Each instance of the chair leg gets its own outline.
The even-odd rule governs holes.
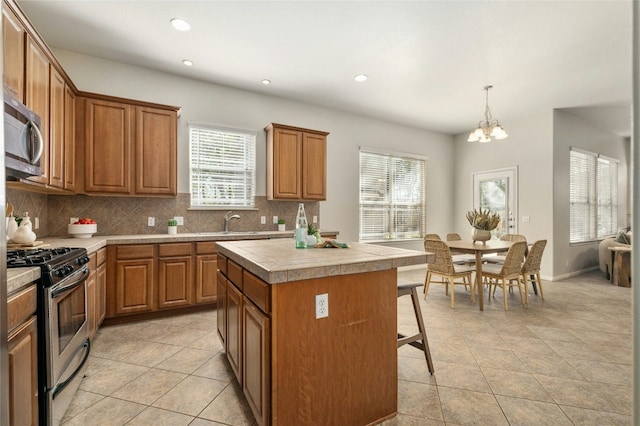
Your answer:
[[[539,287],[541,298],[543,301],[544,299],[543,288],[542,286],[540,274],[538,271],[535,275],[536,275],[536,279],[537,287]]]
[[[411,288],[411,297],[418,326],[422,339],[422,349],[416,344],[415,346],[423,350],[427,363],[428,369],[431,375],[433,375],[434,371],[433,361],[432,360],[425,327],[421,311],[417,292],[415,288]]]
[[[507,290],[506,279],[504,278],[502,278],[502,288],[503,292],[504,308],[505,311],[508,310],[507,303]]]
[[[471,293],[471,299],[472,303],[475,303],[475,294],[474,296],[475,291],[475,287],[474,287],[471,275],[471,273],[469,273],[469,275],[464,278],[469,281],[470,285]]]
[[[525,301],[523,297],[520,280],[519,281],[519,276],[518,279],[515,280],[517,284],[521,301],[522,304],[525,305]],[[526,288],[525,289],[526,291]]]
[[[427,271],[427,273],[426,277],[423,291],[424,295],[424,299],[426,300],[428,291],[429,290],[429,286],[431,279],[431,272],[429,271]]]
[[[451,308],[454,308],[455,289],[454,284],[454,279],[448,277],[447,279],[448,285],[447,283],[447,287],[451,286],[451,292],[450,290],[451,296],[450,295],[451,300]]]

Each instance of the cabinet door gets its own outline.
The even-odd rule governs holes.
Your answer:
[[[38,370],[37,347],[37,319],[33,315],[29,320],[9,335],[8,340],[9,391],[9,413],[10,425],[14,426],[31,425],[38,425]]]
[[[285,129],[274,128],[273,133],[273,198],[280,199],[300,199],[302,195],[301,185],[302,177],[301,165],[302,163],[302,149],[301,132]]]
[[[76,187],[76,164],[75,133],[75,109],[76,97],[71,88],[65,85],[64,116],[64,174],[63,172],[64,182],[63,186],[65,190],[75,191]]]
[[[270,388],[270,349],[269,344],[270,328],[270,320],[252,303],[245,299],[243,306],[243,374],[242,387],[248,403],[259,425],[269,424]]]
[[[130,194],[131,190],[131,176],[130,172],[132,151],[131,144],[131,109],[130,105],[120,103],[86,98],[85,108],[85,192]]]
[[[146,259],[120,260],[116,261],[116,315],[122,315],[152,311],[154,308],[153,300],[154,300],[153,288],[154,284],[154,262],[152,258]]]
[[[216,301],[217,275],[217,256],[214,254],[210,255],[197,255],[196,260],[196,303],[208,303]]]
[[[3,19],[3,77],[5,88],[18,100],[23,103],[25,102],[24,95],[25,37],[25,30],[13,12],[5,5],[2,7]]]
[[[303,177],[302,186],[302,198],[310,200],[326,200],[326,136],[307,133],[303,133],[302,153],[303,157],[302,168]]]
[[[42,175],[38,177],[31,177],[30,180],[45,184],[49,184],[49,145],[50,141],[49,128],[50,106],[50,84],[49,71],[50,65],[48,59],[44,53],[31,37],[27,36],[26,67],[26,83],[25,102],[26,106],[32,109],[41,119],[41,126],[40,130],[44,141],[44,147],[41,162]]]
[[[64,184],[64,165],[65,155],[64,151],[65,133],[65,82],[61,75],[51,66],[50,87],[50,135],[49,142],[49,185],[59,188],[63,188]]]
[[[177,112],[144,107],[136,107],[135,172],[135,194],[162,195],[177,195],[177,179],[176,175],[177,161],[177,141],[176,126]]]
[[[97,272],[94,270],[92,270],[89,275],[86,281],[87,309],[88,336],[92,340],[97,331],[97,314],[96,310],[97,300],[97,295],[96,278]]]
[[[216,304],[217,324],[217,328],[218,334],[222,344],[222,346],[226,348],[226,313],[227,315],[226,306],[226,290],[227,286],[226,279],[222,273],[219,270],[217,273],[217,299]]]
[[[106,264],[104,263],[97,267],[96,282],[96,329],[99,328],[105,318],[106,314]]]
[[[228,280],[226,290],[226,350],[228,359],[237,379],[239,383],[242,383],[242,309],[243,298],[241,292],[232,284]]]
[[[192,302],[192,256],[183,256],[181,257],[160,257],[158,263],[158,308],[170,308],[190,305]]]

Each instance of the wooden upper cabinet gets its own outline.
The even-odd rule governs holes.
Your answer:
[[[52,67],[50,77],[50,128],[49,161],[49,179],[48,184],[57,188],[64,188],[65,150],[65,82],[62,76]]]
[[[28,178],[38,183],[49,184],[49,158],[50,124],[49,120],[50,114],[50,63],[47,57],[40,47],[31,37],[27,36],[26,47],[26,78],[25,105],[33,111],[40,117],[41,121],[40,131],[44,140],[44,147],[41,162],[42,176]]]
[[[129,194],[131,192],[130,181],[131,129],[131,107],[125,104],[87,98],[85,102],[85,160],[85,192]]]
[[[101,194],[144,195],[156,195],[175,196],[177,192],[177,107],[158,108],[136,105],[135,101],[111,100],[83,96],[84,106],[84,162],[85,166],[84,183],[84,191],[88,193]]]
[[[136,107],[136,135],[135,148],[136,152],[135,159],[135,194],[164,195],[177,195],[177,128],[177,112],[145,107]]]
[[[3,19],[3,78],[6,89],[18,100],[23,103],[25,102],[24,95],[24,78],[25,62],[24,58],[25,52],[25,30],[14,13],[5,5],[2,9]]]
[[[76,188],[76,158],[75,135],[75,119],[76,115],[75,111],[76,97],[75,93],[69,86],[65,86],[64,115],[64,183],[63,188],[74,192]]]
[[[267,199],[272,200],[276,199],[287,200],[326,200],[326,137],[330,133],[272,123],[265,128],[267,135]]]

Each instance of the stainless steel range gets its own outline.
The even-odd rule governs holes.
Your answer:
[[[83,376],[90,350],[90,342],[88,336],[86,284],[89,273],[87,251],[82,248],[55,248],[49,249],[7,250],[7,268],[39,267],[41,271],[38,293],[38,313],[39,413],[41,425],[59,425]]]

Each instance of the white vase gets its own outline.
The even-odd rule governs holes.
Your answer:
[[[168,226],[168,234],[173,235],[177,234],[177,226]]]
[[[491,231],[474,228],[472,228],[472,235],[471,235],[473,242],[479,241],[483,242],[483,244],[490,239],[491,239]]]
[[[286,230],[285,224],[278,224],[278,231],[282,232]]]

